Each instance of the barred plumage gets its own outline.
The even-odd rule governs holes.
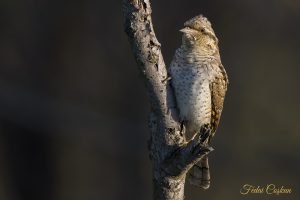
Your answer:
[[[210,131],[208,142],[215,133],[219,123],[225,95],[227,89],[228,79],[224,68],[221,63],[218,46],[218,40],[213,30],[209,21],[204,17],[200,15],[193,18],[184,24],[185,28],[181,30],[183,34],[181,47],[177,49],[174,57],[171,63],[169,71],[172,79],[172,84],[175,90],[175,94],[180,114],[181,119],[186,127],[187,139],[192,139],[195,134],[199,133],[202,126],[208,126]],[[207,189],[210,184],[210,176],[207,156],[191,169],[189,179],[192,184]]]

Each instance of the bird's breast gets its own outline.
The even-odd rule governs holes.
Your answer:
[[[198,132],[202,125],[206,123],[210,123],[211,113],[211,94],[209,85],[210,83],[210,76],[209,69],[206,62],[197,62],[189,63],[191,62],[181,61],[183,62],[172,63],[170,71],[172,78],[172,84],[174,88],[178,107],[180,114],[181,119],[187,121],[188,129],[192,129]]]

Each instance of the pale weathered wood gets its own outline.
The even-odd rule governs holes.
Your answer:
[[[149,145],[150,157],[152,159],[153,167],[154,200],[184,200],[184,192],[185,176],[189,169],[205,155],[212,151],[212,148],[201,145],[200,135],[188,143],[185,142],[184,130],[181,130],[175,101],[173,91],[168,80],[168,76],[166,66],[161,51],[160,45],[154,33],[151,16],[151,8],[149,0],[123,0],[123,6],[125,21],[125,30],[128,36],[132,49],[133,53],[144,78],[152,112],[149,121],[149,127],[151,131],[151,137]]]

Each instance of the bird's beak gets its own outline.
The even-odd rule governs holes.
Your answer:
[[[188,27],[186,27],[184,28],[179,30],[180,32],[187,33],[187,34],[192,32],[192,29]]]

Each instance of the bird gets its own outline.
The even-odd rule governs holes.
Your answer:
[[[171,83],[175,93],[175,97],[181,122],[185,128],[185,136],[187,142],[193,140],[197,134],[204,130],[207,135],[202,144],[208,145],[215,134],[220,121],[221,114],[223,109],[224,100],[228,85],[228,77],[224,67],[221,62],[218,44],[219,42],[213,29],[211,24],[207,18],[202,15],[197,15],[184,23],[184,28],[180,30],[183,33],[181,46],[176,50],[168,70],[170,75]],[[191,168],[187,176],[190,183],[191,184],[207,190],[210,186],[210,174],[208,161],[208,157],[205,156]]]

